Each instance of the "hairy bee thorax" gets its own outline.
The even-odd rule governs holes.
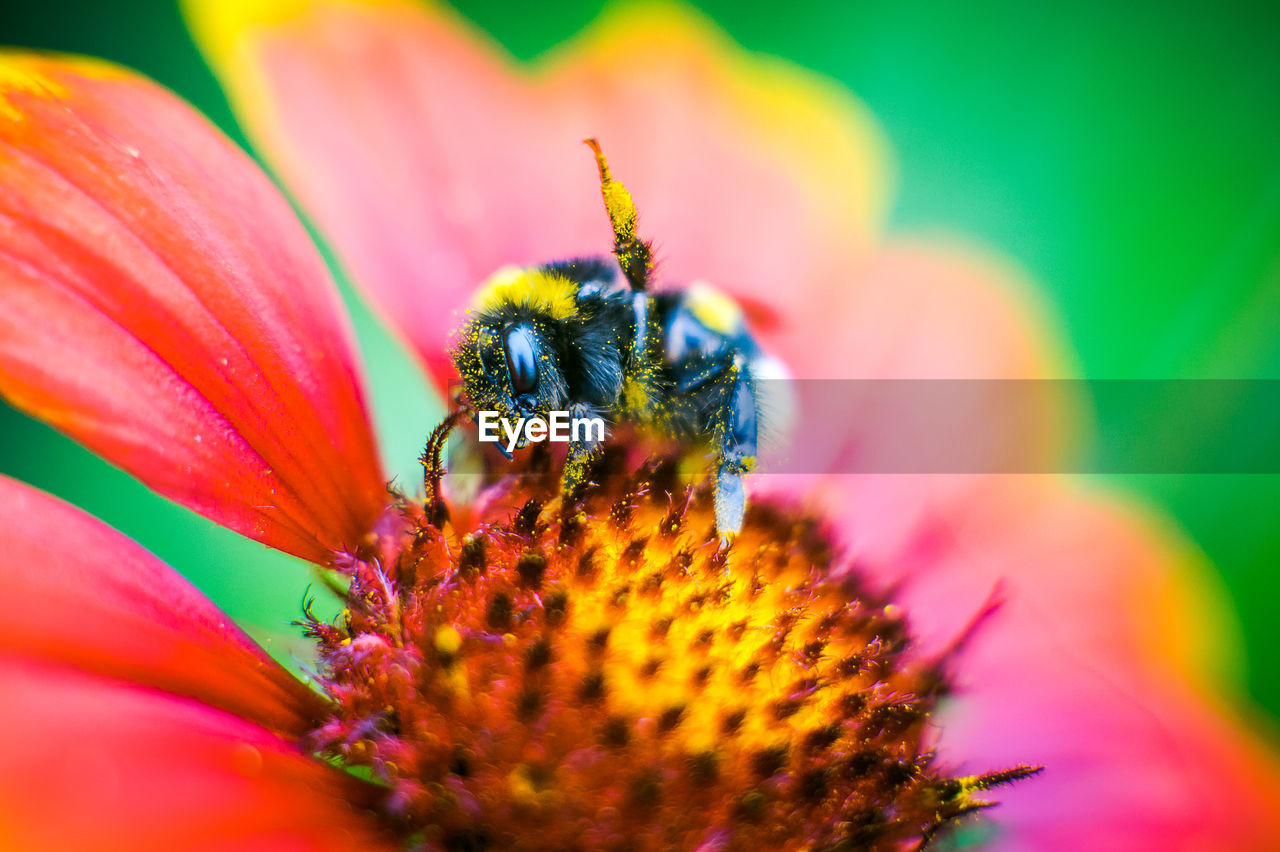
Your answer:
[[[489,522],[462,522],[462,507],[448,506],[436,439],[427,453],[427,506],[398,500],[360,553],[341,556],[337,565],[350,579],[345,608],[334,624],[307,617],[307,631],[320,645],[319,684],[332,700],[332,715],[310,734],[314,747],[343,766],[364,768],[386,791],[380,811],[408,842],[430,849],[898,849],[933,838],[965,815],[990,806],[982,791],[1033,773],[1028,767],[963,777],[937,761],[931,716],[950,687],[951,654],[924,658],[913,645],[906,614],[841,563],[828,526],[799,508],[763,499],[753,503],[732,546],[719,543],[710,486],[679,478],[674,457],[627,472],[624,446],[603,452],[598,485],[573,502],[527,471],[512,473],[490,489]]]
[[[570,320],[578,313],[578,285],[556,268],[507,266],[497,271],[481,287],[474,300],[474,311],[496,317],[509,307],[513,315],[533,315],[541,317],[550,322]]]

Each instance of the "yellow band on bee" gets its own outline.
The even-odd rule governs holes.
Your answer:
[[[476,297],[475,306],[481,309],[490,309],[506,304],[536,312],[556,320],[566,320],[577,312],[576,285],[562,275],[541,269],[509,266],[498,270],[482,287]]]
[[[684,296],[685,304],[692,315],[708,329],[719,334],[729,336],[744,330],[744,316],[741,308],[736,301],[723,292],[705,283],[699,282],[689,286]]]

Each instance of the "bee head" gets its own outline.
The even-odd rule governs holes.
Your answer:
[[[466,325],[451,354],[462,379],[465,395],[474,409],[496,411],[500,417],[515,419],[536,415],[546,417],[551,411],[564,406],[565,386],[549,325],[543,320],[532,316],[510,316],[482,314]]]
[[[463,382],[464,393],[472,407],[479,411],[489,410],[513,420],[534,415],[547,417],[551,411],[565,408],[568,391],[559,356],[567,336],[565,324],[572,321],[576,311],[575,285],[558,271],[544,267],[507,267],[498,271],[481,287],[467,322],[452,348],[452,357]]]

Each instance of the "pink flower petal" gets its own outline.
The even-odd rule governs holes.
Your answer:
[[[302,734],[324,711],[324,700],[275,662],[210,602],[176,572],[123,535],[69,505],[28,486],[0,476],[0,583],[8,603],[0,628],[0,653],[68,666],[197,699],[283,733]]]
[[[1280,846],[1280,764],[1212,694],[1222,692],[1222,668],[1232,649],[1221,647],[1227,611],[1204,569],[1174,536],[1118,499],[1063,488],[1060,482],[1028,478],[990,480],[935,528],[934,541],[906,579],[904,603],[924,641],[936,649],[955,639],[995,591],[1003,605],[977,628],[962,658],[962,689],[955,709],[941,724],[944,753],[976,770],[1022,762],[1046,765],[1044,776],[1002,792],[998,820],[1010,849],[1259,849]]]
[[[605,254],[612,242],[590,153],[580,143],[585,136],[597,136],[639,205],[644,233],[657,242],[664,279],[680,284],[702,278],[747,299],[778,307],[781,292],[804,302],[874,243],[887,193],[883,143],[877,128],[859,104],[837,87],[783,63],[750,56],[730,44],[699,18],[675,6],[654,5],[615,12],[535,71],[519,71],[499,50],[443,9],[399,2],[364,4],[320,1],[284,4],[187,4],[194,30],[227,86],[248,130],[286,183],[321,225],[358,281],[412,341],[439,379],[451,374],[443,349],[465,303],[481,281],[505,263],[534,264],[582,254]]]
[[[8,53],[0,57],[0,391],[16,405],[50,422],[176,501],[264,543],[321,563],[333,549],[354,545],[373,522],[385,496],[362,400],[348,326],[324,266],[284,199],[246,156],[173,95],[126,71],[94,62]]]
[[[848,283],[826,289],[828,305],[814,305],[803,322],[777,328],[766,341],[804,381],[794,383],[793,430],[765,454],[764,474],[753,478],[758,490],[811,494],[820,486],[835,497],[831,509],[837,514],[866,502],[858,511],[876,513],[877,520],[854,533],[875,529],[875,547],[895,546],[896,536],[914,531],[927,507],[972,487],[976,472],[1052,470],[1073,438],[1079,421],[1078,402],[1070,397],[1070,384],[1046,381],[1066,374],[1064,350],[1026,280],[1009,265],[967,246],[901,238],[889,241],[844,271]],[[811,477],[791,478],[769,475],[771,471],[813,474],[864,474],[822,483]]]
[[[813,365],[803,374],[807,377],[867,379],[1040,379],[1058,377],[1065,373],[1063,342],[1055,334],[1046,309],[1037,301],[1033,286],[1011,265],[988,253],[957,243],[898,237],[883,244],[865,261],[847,269],[845,286],[819,290],[818,301],[828,294],[838,299],[841,310],[814,311],[807,325],[796,332],[808,331],[808,339],[795,344],[798,359]]]
[[[372,802],[370,789],[360,781],[297,751],[293,746],[243,720],[199,704],[114,681],[0,656],[0,728],[7,732],[0,753],[0,845],[7,849],[148,852],[155,850],[376,850],[397,848],[376,829],[373,819],[351,803]]]

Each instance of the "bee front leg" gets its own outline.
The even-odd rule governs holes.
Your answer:
[[[575,498],[589,483],[587,477],[592,461],[598,456],[605,437],[604,420],[595,408],[585,403],[577,403],[569,407],[571,437],[561,483],[561,494],[567,498]]]

